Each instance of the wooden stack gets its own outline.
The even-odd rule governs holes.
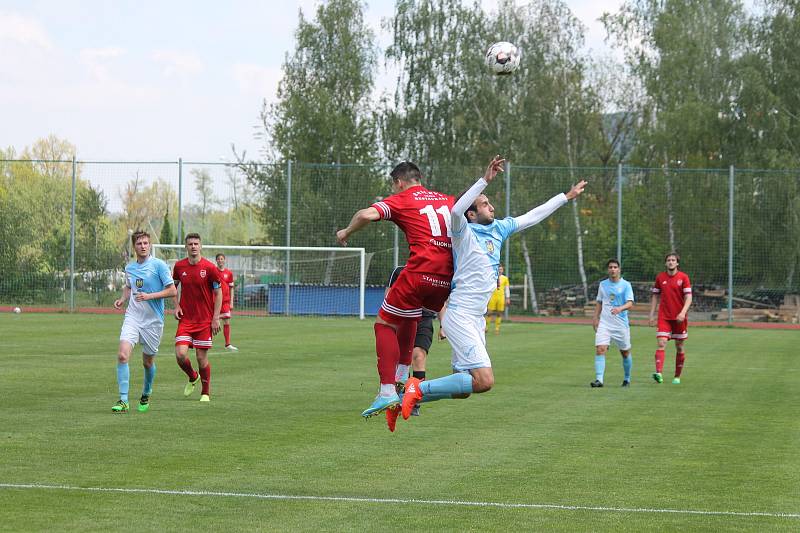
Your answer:
[[[783,304],[778,308],[778,315],[781,321],[795,324],[800,323],[800,294],[788,294],[784,296]]]

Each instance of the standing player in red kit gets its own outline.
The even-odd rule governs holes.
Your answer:
[[[659,383],[663,382],[662,372],[665,358],[664,350],[669,339],[674,339],[676,348],[676,363],[673,384],[680,384],[680,379],[685,359],[684,343],[688,336],[687,330],[688,326],[687,313],[692,301],[692,291],[689,277],[678,269],[680,258],[677,253],[671,252],[665,256],[666,272],[658,273],[652,291],[651,307],[649,317],[650,326],[655,325],[654,314],[658,307],[657,337],[658,347],[655,353],[655,361],[656,371],[653,375],[654,380]]]
[[[220,311],[222,303],[221,279],[217,265],[201,256],[201,236],[196,233],[188,233],[184,239],[188,257],[177,262],[173,269],[173,279],[179,290],[179,295],[175,297],[175,317],[179,322],[175,339],[177,363],[190,379],[184,390],[184,396],[189,396],[193,391],[198,381],[202,381],[201,403],[210,401],[210,381],[211,369],[208,359],[208,351],[212,346],[212,336],[220,332]],[[193,370],[188,354],[189,348],[194,348],[198,366],[198,373]]]
[[[234,275],[231,270],[226,268],[226,256],[222,253],[218,253],[215,257],[221,280],[222,296],[222,304],[220,312],[220,316],[225,342],[225,349],[232,351],[238,351],[237,347],[231,344],[230,337],[230,321],[234,304]]]
[[[390,172],[393,195],[355,213],[349,225],[335,234],[339,243],[346,246],[349,236],[378,220],[391,220],[405,233],[410,253],[406,266],[387,293],[379,311],[374,327],[380,388],[379,394],[368,408],[362,412],[362,416],[369,417],[387,410],[387,420],[392,431],[400,399],[395,386],[396,381],[405,381],[411,361],[417,323],[421,317],[423,308],[438,312],[448,297],[453,273],[450,232],[450,210],[454,203],[454,197],[426,189],[421,184],[422,175],[419,168],[412,162],[401,162]]]

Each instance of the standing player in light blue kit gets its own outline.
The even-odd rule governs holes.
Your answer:
[[[621,277],[621,270],[619,260],[612,259],[607,262],[608,278],[602,281],[599,285],[593,321],[593,326],[596,333],[595,342],[596,349],[595,362],[595,380],[589,384],[594,388],[604,387],[605,357],[611,341],[615,343],[619,349],[622,356],[624,375],[623,387],[630,387],[632,363],[630,335],[630,329],[627,310],[633,306],[634,300],[633,290],[630,283]]]
[[[456,203],[451,211],[451,223],[454,269],[452,288],[442,325],[452,348],[452,366],[454,373],[445,377],[423,382],[412,377],[406,383],[402,404],[402,417],[407,420],[416,403],[451,398],[466,398],[472,393],[481,393],[490,390],[495,382],[490,360],[485,344],[485,315],[488,303],[497,286],[502,243],[514,233],[539,223],[559,208],[582,193],[587,182],[582,181],[575,185],[566,194],[560,193],[544,204],[520,216],[495,220],[493,207],[482,191],[503,168],[505,160],[497,156],[491,162],[486,172]]]
[[[120,398],[112,408],[113,413],[124,413],[129,411],[128,394],[130,373],[128,363],[133,347],[138,343],[142,343],[144,374],[144,385],[138,409],[142,413],[149,409],[152,386],[156,371],[154,358],[158,351],[164,326],[164,299],[175,295],[176,291],[170,270],[164,261],[150,256],[150,235],[143,231],[136,231],[131,238],[137,259],[128,264],[125,269],[126,280],[122,296],[114,302],[114,307],[120,310],[127,300],[128,305],[121,330],[118,354],[117,377]]]

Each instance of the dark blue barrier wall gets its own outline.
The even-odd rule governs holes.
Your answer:
[[[290,315],[328,315],[359,316],[359,288],[354,286],[290,285]],[[270,314],[285,314],[285,284],[269,284],[268,307]],[[365,290],[365,315],[376,315],[383,300],[385,288],[381,286],[375,287],[367,286]]]

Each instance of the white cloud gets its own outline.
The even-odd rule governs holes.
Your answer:
[[[23,46],[31,46],[48,49],[52,47],[51,41],[45,29],[36,19],[13,13],[0,11],[0,40],[5,41],[10,41]]]
[[[152,53],[152,59],[163,66],[163,74],[167,77],[177,77],[197,74],[203,72],[205,68],[203,61],[197,56],[193,54],[174,50],[157,50]]]
[[[232,66],[232,74],[240,89],[243,93],[257,95],[265,98],[269,101],[275,100],[278,84],[282,76],[282,72],[281,68],[270,68],[254,64],[247,64],[239,63]]]
[[[107,82],[113,78],[110,72],[116,60],[125,54],[125,50],[114,47],[107,47],[105,48],[90,48],[82,49],[79,53],[80,62],[86,67],[92,78],[97,81]]]

